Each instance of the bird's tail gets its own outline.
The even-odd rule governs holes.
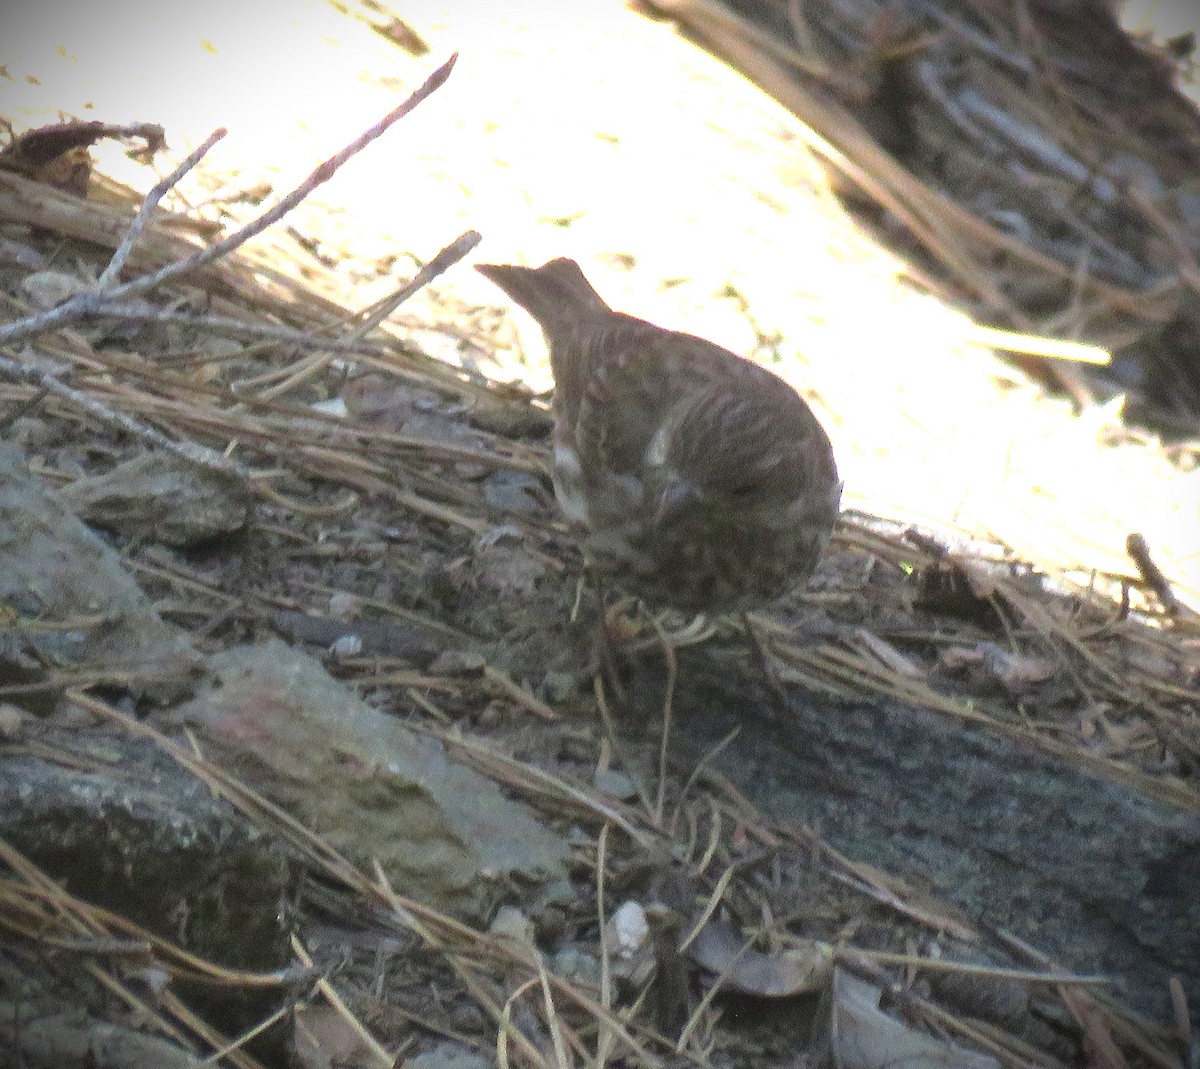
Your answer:
[[[476,269],[503,290],[516,302],[528,311],[549,335],[559,323],[577,321],[582,314],[609,311],[609,307],[590,285],[576,262],[567,258],[558,258],[536,268],[508,265],[478,264]]]

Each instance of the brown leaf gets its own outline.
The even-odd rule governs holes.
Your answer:
[[[335,1066],[346,1069],[383,1069],[386,1065],[371,1049],[361,1033],[355,1029],[346,1016],[327,1004],[298,1005],[295,1015],[295,1058],[301,1069],[331,1069]]]
[[[880,1009],[881,989],[839,968],[834,974],[825,1034],[822,1038],[830,1053],[830,1063],[842,1069],[892,1069],[897,1065],[908,1069],[1000,1069],[1000,1063],[991,1057],[962,1047],[914,1029]]]
[[[768,997],[787,997],[823,989],[828,984],[832,962],[832,952],[826,944],[810,942],[796,949],[766,953],[747,948],[745,940],[730,924],[721,920],[713,920],[704,926],[688,948],[689,955],[696,964],[723,977],[722,988],[747,994]]]
[[[1020,694],[1053,677],[1058,671],[1058,664],[1050,659],[1029,656],[1009,651],[991,642],[981,642],[972,647],[953,646],[943,651],[939,659],[943,667],[952,670],[971,668],[980,669],[1012,694]]]
[[[146,146],[138,152],[144,156],[151,156],[165,146],[163,128],[156,124],[142,123],[118,126],[97,121],[70,121],[53,124],[27,131],[16,138],[0,152],[0,167],[85,198],[93,164],[88,148],[103,137],[125,138],[136,136],[145,139]]]

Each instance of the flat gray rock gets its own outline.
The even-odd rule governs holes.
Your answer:
[[[18,617],[0,636],[0,669],[13,680],[37,683],[46,673],[46,666],[89,672],[119,682],[133,692],[167,700],[182,693],[201,661],[184,632],[163,621],[123,564],[118,554],[74,515],[53,491],[31,474],[19,451],[0,443],[0,603]]]
[[[316,832],[333,847],[366,869],[377,859],[398,891],[442,910],[460,914],[484,912],[508,880],[550,889],[564,882],[568,845],[520,804],[507,798],[494,782],[449,759],[439,740],[412,731],[393,717],[369,706],[306,654],[274,639],[264,645],[236,648],[210,659],[214,682],[186,706],[158,718],[162,725],[186,724],[197,729],[210,745],[213,758],[237,773]]]

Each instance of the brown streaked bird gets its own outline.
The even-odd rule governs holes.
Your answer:
[[[532,315],[547,337],[555,385],[553,483],[562,512],[582,533],[586,562],[646,600],[691,612],[741,611],[768,603],[807,579],[815,568],[838,515],[841,488],[829,439],[804,400],[783,379],[715,344],[614,311],[597,294],[573,260],[560,258],[536,268],[480,264],[477,269]]]

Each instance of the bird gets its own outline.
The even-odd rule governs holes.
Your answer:
[[[580,537],[585,564],[646,602],[688,613],[711,615],[763,607],[811,578],[837,520],[842,488],[829,438],[803,397],[778,375],[714,343],[613,310],[593,288],[574,259],[558,258],[537,267],[478,263],[477,270],[535,318],[546,338],[554,381],[551,475],[559,508]]]

